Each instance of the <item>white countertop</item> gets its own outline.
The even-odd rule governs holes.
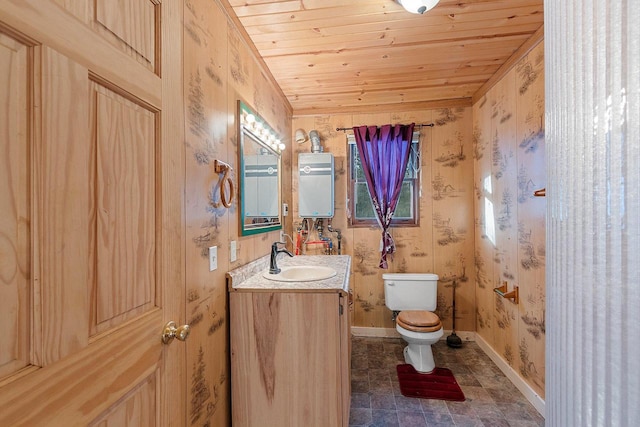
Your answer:
[[[351,258],[349,255],[302,255],[290,257],[285,254],[278,256],[278,267],[306,265],[328,266],[336,269],[336,276],[322,280],[302,282],[287,282],[270,280],[263,277],[263,273],[269,270],[269,255],[263,257],[227,273],[229,291],[293,291],[334,292],[338,291],[349,292],[349,286]]]

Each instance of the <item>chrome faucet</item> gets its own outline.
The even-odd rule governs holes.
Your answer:
[[[295,256],[286,249],[278,249],[278,244],[285,244],[282,242],[274,242],[271,248],[270,265],[269,274],[277,274],[281,272],[281,269],[277,267],[277,255],[280,253],[285,253],[291,257]]]

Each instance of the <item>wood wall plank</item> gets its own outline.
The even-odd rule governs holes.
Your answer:
[[[546,241],[546,198],[533,196],[534,191],[546,187],[546,174],[544,102],[544,43],[538,43],[516,66],[516,135],[518,166],[518,191],[517,201],[518,223],[518,274],[520,290],[523,300],[519,306],[518,351],[521,361],[519,373],[526,379],[541,396],[545,396],[545,340],[546,328],[545,321],[546,293],[545,289]]]
[[[533,197],[533,191],[545,186],[544,127],[544,62],[543,43],[539,43],[514,62],[509,71],[474,103],[474,140],[476,203],[476,252],[478,332],[493,348],[540,396],[544,396],[545,346],[544,302],[545,298],[545,221],[546,207],[544,198]],[[492,290],[506,281],[510,289],[519,285],[520,300],[517,306],[510,301],[499,297]],[[493,216],[485,207],[485,199],[493,201]],[[494,225],[495,239],[491,241],[487,225]]]
[[[188,389],[187,424],[230,425],[229,343],[226,331],[229,324],[229,311],[225,278],[226,272],[268,254],[272,242],[279,239],[279,232],[250,236],[240,236],[238,197],[234,198],[231,208],[214,207],[213,203],[219,200],[219,176],[213,169],[213,163],[217,159],[229,164],[233,169],[231,176],[238,191],[239,160],[236,116],[237,102],[240,98],[253,107],[278,132],[289,149],[291,141],[291,108],[267,72],[261,58],[257,58],[251,47],[241,36],[243,30],[236,27],[237,21],[227,16],[227,10],[222,3],[205,0],[194,0],[184,4],[184,23],[182,27],[184,39],[183,74],[183,114],[185,118],[183,151],[186,170],[185,189],[185,275],[187,286],[187,321],[193,328],[187,344],[187,374],[193,386]],[[208,249],[211,245],[218,247],[218,270],[209,271]],[[284,194],[290,194],[290,165],[285,163],[283,181]],[[230,241],[237,243],[237,259],[232,262],[230,256]]]
[[[494,282],[498,286],[507,281],[510,290],[519,283],[517,264],[517,212],[516,208],[517,186],[517,161],[514,148],[516,144],[515,99],[512,95],[515,88],[515,70],[511,70],[495,87],[492,111],[491,132],[493,136],[492,143],[492,191],[491,199],[493,203],[496,235],[494,255]],[[517,317],[518,307],[509,300],[494,294],[496,315],[493,331],[497,351],[516,371],[520,364],[517,351],[518,331]]]
[[[451,329],[453,322],[453,295],[455,287],[455,325],[458,330],[475,330],[475,303],[474,272],[471,266],[473,258],[473,209],[471,140],[471,109],[454,108],[434,110],[433,121],[435,125],[432,132],[432,154],[430,168],[431,173],[428,192],[433,201],[432,223],[433,233],[434,268],[439,276],[439,305],[438,312],[446,329]]]
[[[494,279],[494,264],[495,230],[493,218],[492,183],[492,143],[493,137],[490,126],[494,98],[492,93],[489,93],[473,106],[473,154],[475,175],[474,180],[475,210],[475,251],[476,295],[476,318],[477,332],[484,337],[492,336],[495,323],[494,296],[493,288],[498,286]]]

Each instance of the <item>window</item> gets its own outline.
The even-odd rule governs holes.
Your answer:
[[[348,207],[350,214],[349,225],[355,227],[366,227],[378,224],[359,156],[354,136],[348,134],[348,146],[350,181],[348,188]],[[420,155],[419,133],[414,131],[409,159],[400,195],[391,226],[419,226]]]

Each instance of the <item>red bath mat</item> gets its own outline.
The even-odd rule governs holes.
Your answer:
[[[436,399],[454,401],[465,401],[464,394],[457,383],[451,370],[444,368],[436,368],[430,373],[419,373],[409,364],[402,364],[397,366],[397,371],[400,384],[400,389],[402,394],[407,397],[412,397],[430,399]]]

